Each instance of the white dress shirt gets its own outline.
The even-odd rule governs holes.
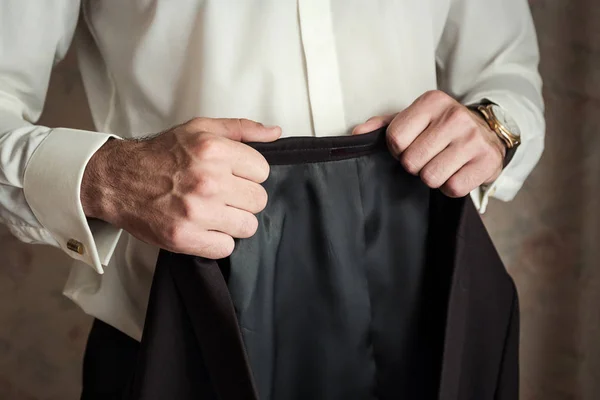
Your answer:
[[[537,42],[527,0],[158,0],[3,0],[0,9],[0,220],[22,241],[58,246],[76,260],[64,292],[86,312],[140,339],[157,249],[104,222],[86,220],[80,201],[80,184],[86,163],[111,135],[127,138],[158,132],[196,116],[213,117],[242,117],[282,127],[283,135],[321,136],[349,134],[354,126],[373,116],[401,111],[424,92],[438,87],[465,104],[488,99],[500,105],[518,124],[523,141],[514,158],[494,184],[471,194],[482,213],[490,195],[506,201],[511,200],[539,159],[543,148],[544,126]],[[63,57],[73,39],[80,11],[83,18],[77,41],[81,71],[97,132],[36,126],[43,104],[52,67]]]

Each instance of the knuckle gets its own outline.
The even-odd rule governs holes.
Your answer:
[[[222,153],[223,149],[223,144],[221,140],[214,136],[210,135],[203,135],[199,137],[195,147],[195,152],[198,157],[202,159],[213,158],[218,155]]]
[[[198,176],[196,183],[195,191],[199,194],[204,197],[210,197],[214,196],[218,194],[220,190],[220,186],[218,180],[214,177],[209,174],[205,173]]]
[[[394,155],[398,156],[402,155],[401,154],[405,149],[404,143],[403,142],[400,138],[400,134],[398,132],[394,131],[388,133],[387,138],[388,146],[390,150]]]
[[[206,118],[200,117],[195,117],[190,120],[184,124],[186,128],[196,131],[201,131],[205,124],[206,120]]]
[[[443,102],[447,102],[450,98],[447,94],[442,91],[438,90],[432,90],[425,92],[424,95],[423,94],[422,99],[428,102],[436,102],[434,103]]]
[[[470,115],[470,111],[462,106],[458,106],[451,109],[449,117],[451,122],[456,125],[468,128],[469,131],[472,131],[475,125],[472,116]]]
[[[465,137],[467,141],[475,144],[477,149],[482,149],[486,147],[485,138],[480,133],[476,127],[472,127],[466,131]]]
[[[181,204],[180,215],[186,220],[188,220],[193,219],[196,210],[194,209],[196,208],[194,204],[190,199],[187,198],[183,200],[182,199]]]
[[[450,179],[444,187],[444,193],[450,197],[457,198],[466,196],[469,192],[466,185],[462,182],[456,179]]]
[[[403,153],[400,157],[400,162],[403,168],[408,172],[413,175],[415,175],[419,174],[419,169],[412,155],[412,153],[406,152],[407,153]]]
[[[173,223],[165,228],[163,231],[163,244],[166,248],[176,250],[182,247],[184,238],[182,226],[181,224]]]
[[[237,123],[240,127],[245,128],[256,126],[257,127],[262,127],[264,126],[262,123],[250,120],[251,119],[243,118],[238,118],[237,121]]]
[[[481,160],[485,160],[485,163],[491,162],[495,165],[495,161],[501,157],[501,152],[497,151],[486,139],[481,137],[482,135],[477,133],[473,133],[473,138],[469,140],[470,146],[465,146],[467,151],[471,154],[471,158],[475,161],[481,163]]]
[[[435,170],[432,168],[427,168],[427,167],[422,170],[420,175],[421,179],[428,187],[433,188],[439,188],[442,184],[437,177],[440,174],[437,174]]]
[[[235,243],[232,237],[228,235],[224,235],[209,240],[202,246],[200,251],[201,255],[207,258],[212,259],[218,259],[225,258],[231,255],[235,247]]]

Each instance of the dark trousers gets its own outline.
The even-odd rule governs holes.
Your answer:
[[[95,382],[86,384],[85,377],[115,374],[107,381],[115,384],[114,398],[154,400],[163,399],[263,399],[267,400],[338,399],[514,399],[518,397],[518,306],[516,292],[472,204],[465,199],[450,199],[424,186],[417,177],[409,176],[386,150],[384,130],[355,137],[283,139],[271,144],[252,144],[271,164],[270,178],[264,184],[269,196],[269,206],[259,215],[259,231],[250,239],[239,241],[231,258],[215,261],[162,251],[158,259],[141,346],[124,338],[97,322],[90,337],[84,375],[84,392],[93,393]],[[102,350],[110,340],[118,352]]]

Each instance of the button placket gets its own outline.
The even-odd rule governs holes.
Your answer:
[[[342,91],[339,74],[339,68],[330,5],[328,0],[299,0],[299,13],[302,41],[305,57],[309,96],[315,136],[333,136],[345,133],[346,123]]]

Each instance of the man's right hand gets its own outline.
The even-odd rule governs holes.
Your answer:
[[[250,120],[197,118],[147,140],[110,140],[97,151],[86,167],[81,187],[81,200],[86,217],[100,219],[126,230],[140,240],[171,251],[215,259],[226,257],[234,250],[234,238],[248,238],[256,232],[258,224],[255,214],[263,210],[267,202],[267,193],[261,185],[268,177],[269,165],[260,153],[241,142],[267,142],[276,140],[281,134],[280,127],[266,127]]]

